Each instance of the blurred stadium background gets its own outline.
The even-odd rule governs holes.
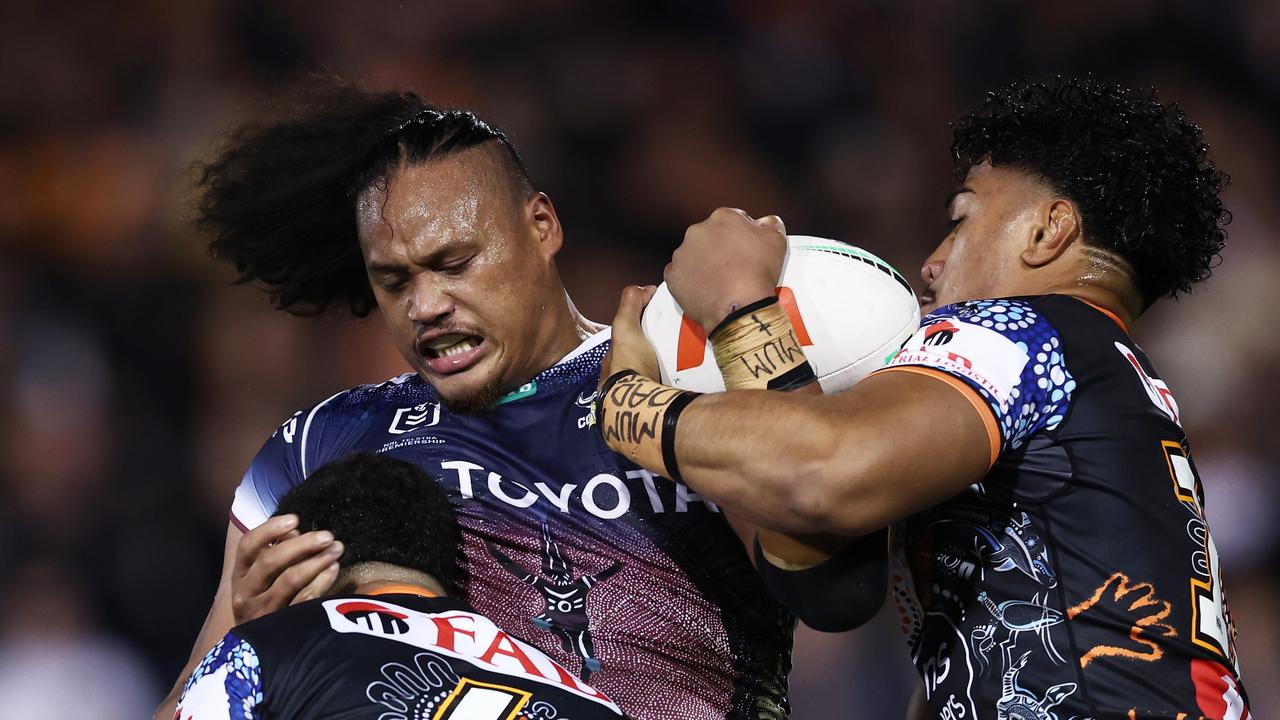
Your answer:
[[[570,0],[320,3],[297,0],[84,2],[9,0],[0,11],[0,597],[0,716],[134,718],[147,716],[183,663],[215,589],[230,496],[252,454],[281,420],[337,389],[402,372],[378,318],[301,321],[271,311],[257,291],[229,285],[229,269],[208,260],[183,206],[190,163],[208,152],[212,140],[299,74],[324,71],[380,87],[411,87],[440,104],[472,108],[509,131],[528,161],[537,186],[552,194],[568,232],[561,270],[578,303],[594,319],[609,320],[622,284],[654,282],[686,226],[721,204],[781,214],[792,231],[842,238],[878,252],[915,279],[921,260],[944,234],[943,195],[952,187],[947,120],[993,85],[1022,76],[1088,71],[1131,84],[1154,84],[1205,127],[1217,160],[1235,178],[1226,196],[1235,217],[1223,263],[1201,291],[1149,313],[1135,333],[1178,395],[1204,480],[1256,718],[1280,713],[1277,463],[1280,459],[1280,335],[1266,318],[1280,303],[1280,24],[1275,0],[1233,2],[1093,0],[1057,3],[751,1],[595,3]],[[899,717],[913,676],[888,617],[872,628],[836,637],[800,630],[792,679],[795,718]]]

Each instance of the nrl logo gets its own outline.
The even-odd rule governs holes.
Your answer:
[[[424,427],[430,427],[438,424],[440,417],[440,403],[427,402],[410,408],[398,408],[388,431],[391,434],[405,434]]]

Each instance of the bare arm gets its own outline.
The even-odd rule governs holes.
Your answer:
[[[639,320],[648,293],[636,287],[625,290],[613,328],[612,346],[603,375],[616,381],[600,398],[603,435],[610,446],[650,470],[671,477],[665,461],[672,458],[685,482],[703,496],[767,530],[796,535],[820,533],[862,536],[952,496],[983,477],[993,460],[998,440],[993,417],[975,390],[943,376],[898,370],[874,374],[847,391],[829,397],[742,390],[698,397],[672,420],[664,409],[684,403],[679,391],[659,385],[653,350],[640,331]],[[704,328],[715,328],[730,314],[772,294],[787,247],[779,221],[754,220],[740,211],[721,208],[702,223],[690,227],[664,276],[687,315]],[[622,370],[636,371],[635,376],[612,375]]]
[[[927,720],[929,716],[927,701],[925,697],[924,685],[921,681],[916,686],[909,701],[905,716],[906,720]]]
[[[795,396],[764,392],[736,392],[700,397],[686,408],[681,417],[674,445],[684,479],[694,490],[761,526],[788,533],[827,533],[862,536],[901,518],[945,500],[982,478],[990,466],[991,442],[985,418],[963,392],[934,377],[908,372],[893,371],[875,374],[844,393],[828,397]]]
[[[197,639],[190,657],[171,690],[153,716],[153,720],[171,720],[187,679],[211,648],[233,627],[297,602],[318,597],[331,586],[337,575],[337,560],[343,549],[342,543],[335,541],[329,532],[297,533],[297,516],[286,515],[271,518],[247,534],[242,533],[232,522],[228,526],[222,573],[212,606]]]
[[[696,492],[760,528],[793,535],[828,533],[849,536],[865,536],[899,519],[947,499],[985,476],[996,451],[995,421],[976,391],[945,375],[901,369],[873,374],[847,391],[830,396],[746,390],[700,396],[685,406],[676,423],[673,449],[681,478]],[[670,477],[662,449],[670,430],[666,411],[683,393],[658,384],[653,350],[640,330],[639,320],[648,291],[629,287],[623,294],[602,376],[614,378],[601,395],[602,435],[612,448],[649,470]]]

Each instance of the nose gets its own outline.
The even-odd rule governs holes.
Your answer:
[[[408,295],[408,318],[414,323],[428,326],[436,324],[454,311],[454,299],[447,291],[428,277],[430,273],[421,273],[412,280],[412,290]]]
[[[926,287],[932,287],[942,273],[952,240],[951,236],[947,236],[921,266],[921,275]]]

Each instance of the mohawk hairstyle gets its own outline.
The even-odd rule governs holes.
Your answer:
[[[282,497],[277,506],[276,515],[293,513],[299,516],[299,531],[328,530],[345,545],[339,564],[344,568],[363,562],[380,562],[420,571],[432,576],[451,594],[456,592],[460,575],[460,537],[455,515],[447,495],[438,481],[413,464],[381,455],[361,453],[323,465]]]
[[[1047,82],[1017,81],[988,94],[978,109],[954,123],[953,162],[960,178],[981,161],[1016,168],[1037,176],[1079,206],[1086,243],[1117,253],[1133,267],[1147,306],[1163,296],[1177,296],[1208,277],[1225,244],[1225,228],[1231,217],[1218,196],[1230,179],[1213,165],[1202,129],[1190,122],[1176,104],[1162,104],[1153,88],[1131,90],[1090,78],[1057,78]]]
[[[345,302],[356,316],[365,317],[375,305],[358,242],[355,203],[360,192],[404,162],[419,163],[490,143],[497,143],[513,189],[526,192],[530,189],[525,165],[504,133],[467,111],[437,109],[412,92],[373,92],[336,80],[314,78],[288,91],[274,118],[247,123],[228,134],[211,161],[196,164],[196,228],[210,235],[210,255],[229,261],[238,270],[238,283],[259,282],[267,289],[273,306],[296,315],[318,315],[335,302]]]

